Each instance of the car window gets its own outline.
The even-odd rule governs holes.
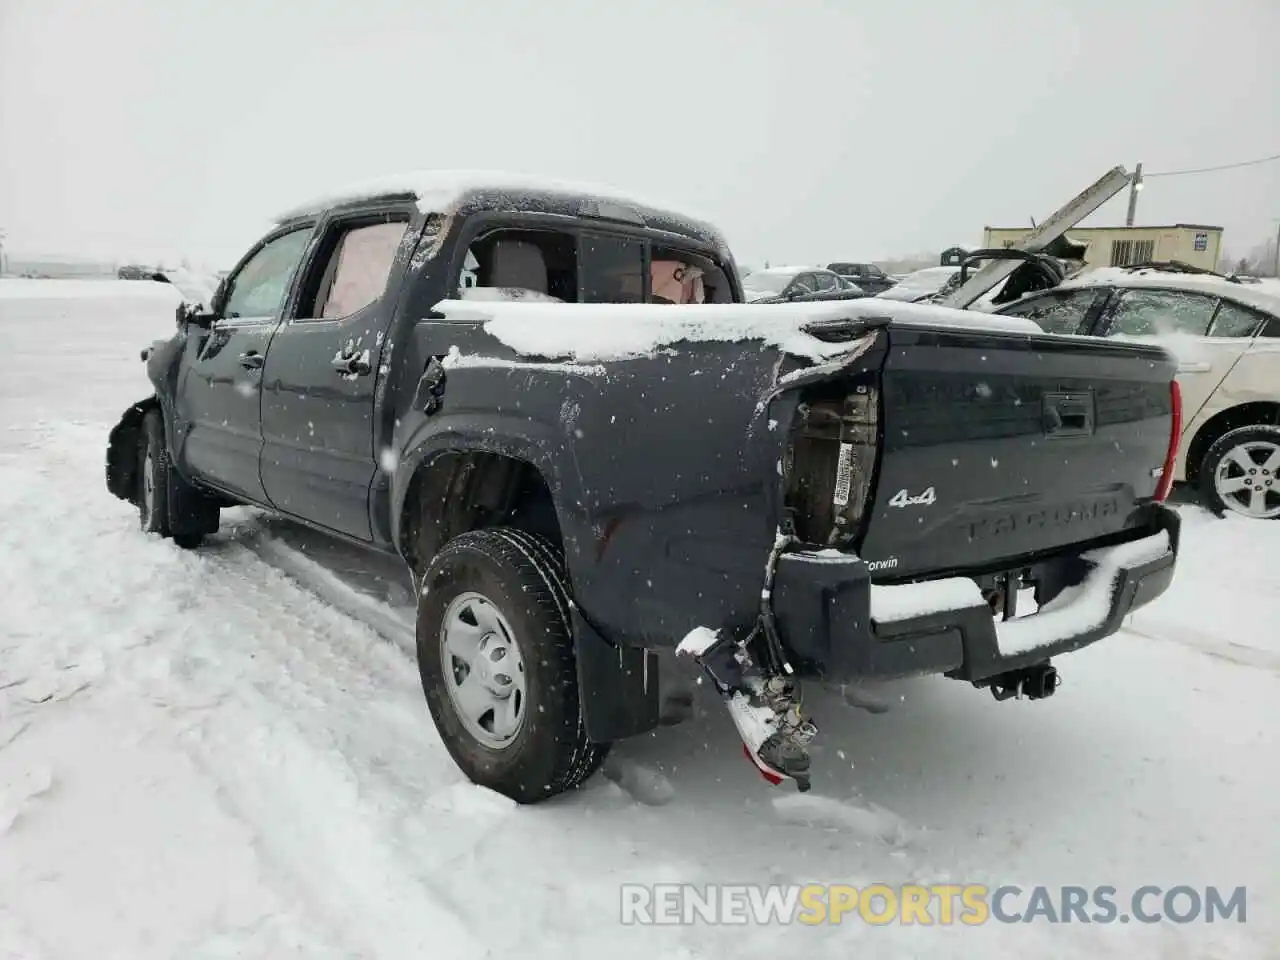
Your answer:
[[[274,316],[280,308],[311,234],[311,226],[289,232],[270,241],[257,251],[231,279],[229,292],[221,312],[225,318]]]
[[[587,303],[644,303],[646,293],[644,253],[644,241],[627,238],[596,235],[586,235],[581,238],[579,255],[582,274],[582,302]]]
[[[1251,337],[1266,320],[1264,316],[1248,308],[1223,300],[1220,304],[1209,330],[1209,336],[1218,337],[1244,338]]]
[[[813,274],[807,273],[798,276],[792,285],[789,292],[793,294],[816,292],[816,285]]]
[[[402,220],[348,227],[338,240],[324,272],[317,303],[320,308],[313,313],[324,320],[347,317],[377,301],[384,292],[394,256],[407,227],[407,222]]]
[[[1120,292],[1118,304],[1113,307],[1103,335],[1148,336],[1176,333],[1201,336],[1206,335],[1216,304],[1216,299],[1202,294],[1176,291],[1141,290],[1129,289]]]
[[[815,273],[811,275],[814,280],[816,290],[821,291],[836,290],[839,286],[839,282],[833,273]]]
[[[879,267],[873,264],[867,265],[864,271],[865,275],[875,279],[882,279],[886,276]]]
[[[1098,290],[1088,289],[1058,292],[1027,298],[999,311],[1001,315],[1022,317],[1033,321],[1047,333],[1063,335],[1072,335],[1080,332],[1089,310],[1098,295]]]

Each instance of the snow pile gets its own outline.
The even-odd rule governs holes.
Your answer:
[[[825,321],[886,317],[901,323],[939,325],[988,332],[1041,334],[1040,327],[1022,318],[987,317],[944,308],[878,301],[862,305],[858,300],[823,304],[735,304],[713,305],[485,303],[481,304],[445,299],[432,308],[452,322],[483,322],[486,331],[522,355],[582,361],[613,361],[648,356],[660,349],[681,342],[731,342],[758,341],[799,357],[820,361],[847,353],[853,348],[849,342],[826,343],[805,332],[804,327]]]
[[[985,605],[980,589],[973,579],[958,577],[901,585],[871,585],[870,607],[872,620],[880,623],[900,621],[945,611]]]
[[[1155,535],[1127,543],[1088,552],[1081,556],[1093,566],[1082,583],[1065,589],[1031,616],[996,623],[997,642],[1000,652],[1006,656],[1026,652],[1102,626],[1109,614],[1120,571],[1140,566],[1164,556],[1170,549],[1169,535],[1163,531]]]

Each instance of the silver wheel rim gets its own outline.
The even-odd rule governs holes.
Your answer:
[[[152,456],[148,450],[143,461],[143,496],[144,508],[148,518],[152,515],[154,507],[155,491]]]
[[[469,592],[456,597],[446,609],[440,633],[444,683],[455,712],[469,733],[484,746],[500,749],[509,744],[522,728],[526,711],[527,694],[524,662],[514,632],[497,607],[481,594]]]
[[[1225,505],[1232,510],[1245,516],[1258,519],[1269,519],[1280,516],[1280,446],[1276,442],[1259,440],[1241,443],[1231,449],[1217,466],[1214,477],[1215,490]]]

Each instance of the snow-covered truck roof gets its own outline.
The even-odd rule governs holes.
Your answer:
[[[1079,273],[1060,284],[1055,290],[1067,290],[1097,286],[1107,286],[1125,288],[1156,288],[1197,292],[1220,297],[1262,310],[1274,316],[1280,316],[1280,280],[1249,278],[1230,279],[1222,275],[1185,273],[1150,268],[1130,269],[1119,267],[1101,267]]]
[[[662,213],[715,230],[706,221],[683,212],[673,205],[647,200],[609,185],[576,182],[513,172],[481,170],[416,170],[349,184],[310,198],[283,211],[274,218],[277,223],[317,214],[333,207],[384,199],[408,197],[413,199],[422,213],[443,213],[449,211],[469,196],[481,192],[496,192],[527,196],[555,196],[587,199]]]

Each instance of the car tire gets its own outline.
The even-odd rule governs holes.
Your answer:
[[[1275,519],[1280,517],[1280,427],[1269,425],[1252,425],[1231,430],[1219,438],[1210,446],[1201,462],[1199,473],[1199,487],[1208,507],[1220,515],[1228,511],[1255,519]]]
[[[140,527],[143,532],[156,534],[173,540],[180,548],[193,549],[202,543],[205,535],[197,533],[172,533],[169,514],[170,486],[173,480],[165,439],[163,421],[159,410],[151,409],[146,412],[142,420],[138,447],[139,461],[137,473],[138,481],[137,501]]]
[[[416,638],[421,681],[433,721],[450,755],[470,780],[522,804],[537,803],[580,785],[600,766],[609,747],[589,741],[581,709],[567,580],[560,551],[543,538],[513,528],[500,527],[467,532],[448,542],[425,567],[418,592]]]

